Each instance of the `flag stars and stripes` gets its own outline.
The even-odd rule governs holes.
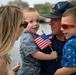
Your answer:
[[[34,40],[41,50],[43,50],[47,47],[51,45],[53,43],[48,39],[45,40],[41,37],[39,36],[34,39]]]

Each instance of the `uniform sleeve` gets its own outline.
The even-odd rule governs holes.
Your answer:
[[[25,35],[22,40],[20,47],[20,51],[21,49],[24,53],[26,57],[27,56],[33,53],[38,52],[37,45],[36,45],[32,36],[28,34],[25,34]]]
[[[76,44],[74,43],[70,43],[69,45],[69,43],[64,46],[63,54],[62,58],[63,58],[61,62],[62,66],[65,67],[76,67]]]

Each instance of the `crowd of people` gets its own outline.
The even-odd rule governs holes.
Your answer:
[[[39,13],[33,8],[29,7],[24,9],[17,6],[10,5],[9,7],[8,5],[2,6],[0,8],[0,38],[1,36],[0,43],[0,75],[76,75],[76,7],[75,7],[70,3],[67,1],[62,1],[57,3],[56,3],[54,7],[51,9],[49,14],[41,14],[41,16],[48,18],[50,18],[50,20],[49,24],[51,28],[52,34],[47,35],[50,40],[52,43],[51,48],[52,46],[53,52],[52,49],[51,51],[49,46],[43,50],[42,51],[34,40],[37,36],[41,36],[37,34],[36,33],[39,28]],[[15,42],[19,37],[21,34],[20,45],[20,49],[21,61],[21,65],[18,65],[13,68],[9,69],[11,62],[11,60],[8,54],[8,53],[11,49],[13,46]],[[51,35],[51,39],[50,37]],[[11,73],[10,71],[11,69]]]

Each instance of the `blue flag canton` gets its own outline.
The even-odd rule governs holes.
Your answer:
[[[46,34],[42,34],[41,37],[42,38],[45,40],[49,39]]]

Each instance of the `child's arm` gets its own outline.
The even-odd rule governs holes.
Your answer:
[[[55,73],[54,75],[68,75],[72,74],[76,72],[76,67],[72,68],[74,67],[65,67],[58,69]]]
[[[56,51],[51,52],[50,54],[46,54],[42,52],[38,51],[38,52],[32,54],[33,57],[40,60],[49,60],[56,59],[58,56]]]

